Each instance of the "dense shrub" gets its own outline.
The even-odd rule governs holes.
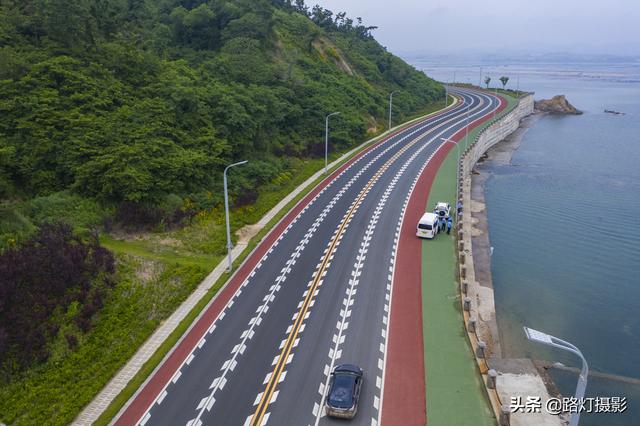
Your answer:
[[[127,230],[142,230],[155,228],[161,224],[165,229],[181,225],[188,221],[197,213],[193,206],[185,205],[179,197],[173,196],[168,200],[159,205],[148,203],[126,201],[119,204],[115,214],[115,222]],[[177,199],[181,202],[176,203]]]
[[[57,334],[61,324],[56,323],[56,314],[65,313],[71,306],[80,306],[73,320],[82,331],[90,330],[92,317],[101,308],[104,293],[112,284],[110,277],[114,272],[114,260],[112,254],[95,241],[85,243],[73,233],[70,225],[59,223],[43,224],[36,234],[19,247],[9,249],[0,255],[0,356],[5,370],[21,369],[35,362],[46,360],[48,355],[47,343]],[[68,338],[70,346],[74,345],[72,338]]]
[[[65,222],[71,225],[76,229],[85,230],[89,230],[96,226],[100,225],[108,214],[112,213],[111,209],[106,208],[94,200],[82,197],[67,191],[63,191],[57,193],[35,198],[26,203],[24,210],[28,215],[32,222],[38,225],[55,222],[63,218]]]

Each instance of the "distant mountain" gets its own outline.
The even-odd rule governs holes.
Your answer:
[[[415,52],[405,52],[401,54],[403,58],[411,62],[419,60],[421,61],[442,62],[450,64],[465,63],[474,63],[479,65],[528,64],[633,64],[640,64],[640,55],[636,55],[588,54],[565,52],[539,53],[510,53],[498,52],[480,53],[476,52],[447,54],[443,53]]]

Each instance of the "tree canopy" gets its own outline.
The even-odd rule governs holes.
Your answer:
[[[341,110],[341,119],[333,131],[332,147],[346,147],[359,141],[385,117],[384,101],[391,90],[396,90],[396,107],[402,119],[442,96],[441,86],[388,52],[372,38],[373,27],[317,6],[310,9],[301,1],[269,0],[7,0],[0,3],[0,198],[42,196],[66,189],[109,203],[157,203],[169,194],[187,195],[213,191],[218,194],[223,166],[240,158],[268,166],[238,172],[244,177],[232,189],[236,194],[268,181],[287,169],[287,157],[317,156],[322,140],[322,118],[327,111]]]

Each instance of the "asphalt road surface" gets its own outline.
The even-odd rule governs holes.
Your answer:
[[[408,197],[418,177],[447,138],[465,127],[468,105],[469,123],[489,116],[501,104],[498,98],[486,93],[450,88],[460,101],[457,105],[397,133],[368,149],[336,171],[293,209],[263,241],[178,344],[172,353],[145,384],[117,419],[117,424],[170,425],[324,425],[345,423],[325,416],[323,406],[328,375],[335,365],[342,363],[358,364],[364,371],[364,382],[357,415],[350,425],[377,425],[384,405],[383,394],[393,275],[401,276],[403,271],[394,271],[398,232]]]

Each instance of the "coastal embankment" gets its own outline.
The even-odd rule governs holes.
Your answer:
[[[510,113],[497,120],[477,136],[473,144],[465,151],[460,163],[460,196],[463,206],[458,229],[458,250],[461,300],[466,329],[495,414],[501,425],[563,425],[563,418],[544,413],[510,413],[511,397],[519,397],[526,401],[528,396],[540,397],[542,403],[558,393],[549,377],[529,359],[503,359],[496,319],[495,306],[491,275],[491,252],[484,199],[484,184],[488,174],[477,171],[486,160],[508,163],[522,136],[535,120],[533,94],[527,94],[519,99],[518,104]]]

